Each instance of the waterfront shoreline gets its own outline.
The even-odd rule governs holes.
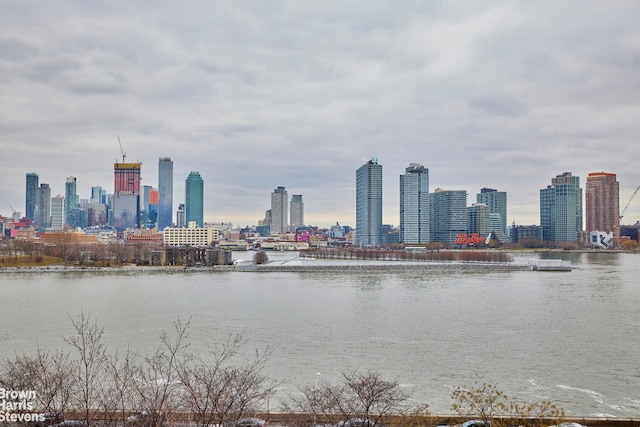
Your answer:
[[[350,263],[319,264],[313,263],[303,264],[289,264],[285,261],[257,265],[249,262],[230,265],[194,267],[174,266],[144,266],[130,265],[103,267],[93,266],[75,266],[61,265],[10,267],[0,267],[0,273],[16,273],[83,272],[87,273],[104,272],[134,272],[138,273],[151,272],[165,272],[180,273],[203,272],[257,272],[261,273],[278,272],[374,272],[382,273],[412,270],[451,271],[506,271],[529,271],[533,269],[530,264],[514,263],[466,262],[426,262],[374,261],[361,261],[356,264]]]

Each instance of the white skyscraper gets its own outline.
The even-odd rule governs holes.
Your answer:
[[[64,210],[65,200],[63,195],[57,195],[51,198],[51,229],[62,229],[64,226]]]

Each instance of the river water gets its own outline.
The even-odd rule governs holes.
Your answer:
[[[106,332],[105,341],[111,352],[128,348],[143,352],[156,349],[160,329],[171,329],[175,319],[191,319],[190,341],[194,352],[205,352],[209,344],[224,341],[230,334],[244,333],[248,339],[247,352],[271,346],[274,350],[264,374],[285,382],[271,400],[271,410],[301,387],[319,381],[338,382],[341,372],[372,369],[388,380],[396,380],[411,393],[413,402],[427,402],[434,414],[450,413],[452,388],[478,382],[492,382],[509,395],[528,400],[551,399],[574,416],[640,417],[640,255],[597,252],[591,253],[531,254],[516,255],[516,262],[530,262],[541,256],[572,260],[572,272],[424,270],[358,272],[341,270],[339,260],[334,271],[296,272],[210,272],[200,268],[188,271],[46,272],[0,274],[0,359],[11,357],[16,353],[31,353],[38,346],[48,349],[68,349],[61,337],[73,333],[69,317],[76,317],[82,310],[95,316]],[[296,254],[269,254],[275,262],[285,262]],[[234,254],[239,258],[252,256],[251,252]],[[310,263],[321,261],[290,261]]]

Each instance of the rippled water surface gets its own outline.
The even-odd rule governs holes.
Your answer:
[[[210,343],[220,342],[232,333],[244,332],[249,342],[247,350],[269,346],[275,348],[265,373],[286,381],[272,403],[317,380],[337,381],[341,371],[372,368],[388,379],[396,379],[413,394],[415,400],[430,403],[433,413],[449,413],[451,389],[475,381],[495,381],[504,392],[527,400],[553,399],[571,415],[640,417],[640,255],[599,253],[548,254],[573,261],[573,271],[566,273],[518,271],[513,272],[419,271],[412,269],[392,273],[340,272],[338,261],[334,272],[293,273],[285,272],[256,273],[238,272],[214,273],[196,269],[186,272],[89,272],[0,273],[0,304],[3,322],[0,331],[0,357],[5,358],[22,351],[29,353],[38,345],[45,348],[66,348],[61,337],[72,333],[69,316],[75,317],[81,309],[94,315],[105,328],[107,344],[111,350],[130,348],[141,351],[156,349],[161,328],[170,329],[177,318],[192,319],[191,339],[193,351],[204,352]],[[539,255],[517,255],[519,263]],[[272,254],[272,260],[296,255]]]

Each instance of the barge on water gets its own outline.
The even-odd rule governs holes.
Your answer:
[[[557,271],[564,272],[572,270],[572,266],[571,261],[557,260],[539,260],[532,265],[532,269],[536,271]]]

